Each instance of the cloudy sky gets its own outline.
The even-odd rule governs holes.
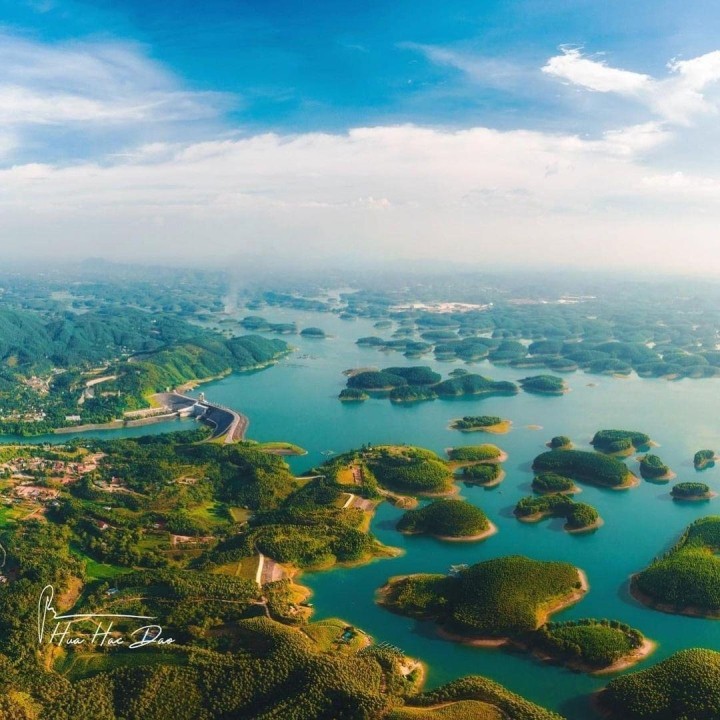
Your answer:
[[[720,10],[711,0],[640,0],[632,3],[609,0],[365,0],[203,0],[0,0],[0,245],[6,258],[61,256],[247,262],[279,257],[285,262],[345,262],[349,260],[448,257],[483,267],[558,264],[569,266],[637,267],[720,273]]]

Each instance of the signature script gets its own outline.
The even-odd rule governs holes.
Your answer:
[[[159,624],[146,623],[129,632],[121,632],[112,628],[118,621],[124,625],[155,620],[153,616],[126,614],[87,613],[59,614],[53,606],[54,590],[53,585],[46,585],[40,593],[38,604],[38,642],[42,645],[44,641],[50,644],[75,646],[90,645],[135,649],[151,645],[164,645],[174,643],[174,638],[162,636],[163,629]]]

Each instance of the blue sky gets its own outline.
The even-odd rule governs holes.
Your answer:
[[[140,253],[193,258],[198,241],[207,238],[239,256],[259,257],[267,247],[312,258],[343,257],[362,246],[378,257],[432,256],[450,242],[474,261],[489,257],[507,265],[520,255],[530,262],[547,263],[546,243],[553,242],[570,264],[588,265],[597,243],[611,243],[640,260],[658,249],[658,263],[669,268],[692,264],[672,245],[679,228],[695,253],[713,249],[720,185],[718,138],[720,43],[715,32],[720,8],[710,0],[633,2],[571,0],[321,1],[157,1],[0,0],[0,208],[10,254],[67,252],[71,237],[73,252],[113,255]]]

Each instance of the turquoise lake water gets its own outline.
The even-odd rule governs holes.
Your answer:
[[[436,638],[432,626],[390,614],[374,605],[374,592],[392,575],[420,572],[446,572],[451,564],[470,563],[517,552],[540,560],[565,560],[587,571],[591,591],[578,604],[554,616],[555,620],[585,617],[609,617],[633,625],[659,644],[656,653],[635,668],[645,668],[684,647],[720,648],[720,622],[669,615],[646,609],[627,595],[627,579],[675,541],[685,526],[697,518],[720,511],[720,498],[704,503],[677,504],[669,497],[669,486],[642,481],[639,487],[623,492],[584,487],[577,499],[595,506],[606,523],[595,534],[577,536],[562,532],[562,520],[529,525],[518,522],[510,512],[519,498],[530,493],[531,463],[553,435],[569,435],[577,447],[585,450],[596,429],[623,428],[646,432],[661,446],[656,451],[682,480],[700,479],[719,490],[720,467],[697,473],[691,463],[695,450],[720,447],[720,424],[717,419],[720,381],[713,379],[672,382],[636,378],[619,379],[575,373],[565,375],[572,391],[561,397],[520,394],[514,397],[446,400],[399,406],[378,398],[359,404],[340,403],[336,397],[346,381],[341,371],[351,367],[426,364],[445,374],[462,363],[438,363],[430,356],[419,361],[356,346],[356,338],[369,335],[388,337],[392,330],[376,330],[368,320],[344,321],[333,315],[268,309],[259,313],[272,322],[297,321],[300,326],[319,326],[334,337],[322,340],[288,337],[297,351],[274,367],[260,372],[234,375],[201,387],[208,399],[238,409],[250,418],[248,437],[259,441],[286,440],[308,449],[308,456],[289,459],[297,473],[324,461],[323,451],[342,452],[368,442],[375,444],[409,443],[441,452],[453,445],[495,442],[509,454],[504,482],[496,489],[462,488],[462,496],[483,509],[500,530],[484,542],[461,544],[399,535],[393,527],[402,512],[384,502],[378,509],[371,529],[382,542],[406,550],[402,557],[376,561],[362,567],[304,574],[302,581],[314,590],[315,619],[337,615],[429,664],[428,688],[469,673],[485,675],[532,700],[575,720],[593,717],[587,698],[608,681],[542,663],[522,654],[463,646]],[[512,420],[514,428],[507,435],[464,434],[448,429],[449,420],[467,414],[493,414]],[[87,434],[103,437],[125,437],[189,427],[188,420],[125,430]],[[513,380],[544,371],[511,369],[480,362],[470,368],[492,378]],[[638,474],[636,459],[630,458],[627,465]]]

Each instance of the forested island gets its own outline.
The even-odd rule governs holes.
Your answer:
[[[318,327],[307,327],[300,331],[300,336],[319,339],[323,339],[328,337],[324,330]]]
[[[537,473],[552,472],[579,481],[619,490],[630,488],[637,484],[637,479],[627,468],[624,463],[612,456],[577,450],[551,450],[536,457],[531,468]]]
[[[647,657],[656,647],[641,632],[621,622],[607,619],[586,619],[557,623],[547,621],[550,615],[580,600],[587,589],[587,582],[582,572],[566,563],[536,561],[520,556],[508,556],[475,564],[450,576],[423,574],[392,578],[377,592],[378,603],[392,612],[437,623],[439,634],[446,639],[478,646],[498,647],[504,645],[583,672],[614,672],[631,666]]]
[[[636,431],[622,430],[601,430],[596,432],[591,442],[596,450],[610,454],[627,455],[650,444],[651,440],[647,434]]]
[[[633,665],[647,657],[656,647],[638,630],[618,621],[605,619],[582,619],[565,622],[550,622],[538,629],[528,640],[528,644],[532,651],[541,657],[584,672],[602,673],[617,672]]]
[[[565,381],[560,377],[548,375],[539,375],[520,379],[519,383],[523,390],[533,393],[555,395],[561,395],[568,392],[568,387]]]
[[[385,395],[393,402],[414,402],[424,400],[433,400],[444,397],[480,396],[489,395],[513,395],[519,391],[514,383],[506,381],[493,381],[480,375],[468,373],[457,374],[445,380],[428,366],[411,366],[409,367],[390,367],[380,370],[368,370],[348,371],[347,390],[358,390]],[[343,390],[340,395],[340,399],[347,399]]]
[[[716,495],[707,484],[696,482],[683,482],[675,484],[671,490],[672,497],[676,500],[708,500]]]
[[[544,623],[549,615],[579,600],[586,591],[586,584],[581,572],[567,563],[537,561],[521,556],[508,556],[477,563],[460,572],[457,576],[432,575],[422,574],[391,579],[379,592],[378,603],[396,613],[423,619],[432,619],[447,632],[464,640],[500,642],[528,631],[534,631]]]
[[[573,449],[573,444],[571,440],[568,436],[561,435],[559,436],[554,436],[546,445],[552,449]]]
[[[509,431],[512,423],[498,416],[493,416],[483,415],[481,416],[466,416],[451,421],[450,428],[465,432],[472,432],[479,431],[497,434],[503,434]]]
[[[666,482],[675,478],[675,474],[670,469],[661,459],[658,455],[652,454],[647,454],[640,457],[640,465],[639,467],[641,476],[645,479]]]
[[[694,466],[696,470],[703,470],[714,465],[717,458],[715,451],[707,449],[696,451],[693,460]]]
[[[541,494],[558,493],[573,494],[579,492],[579,488],[575,484],[572,479],[553,472],[541,472],[533,478],[531,486],[533,491]]]
[[[714,718],[720,705],[720,653],[706,649],[688,649],[676,653],[667,659],[648,669],[613,679],[598,696],[598,702],[602,710],[614,720],[705,720]]]
[[[671,550],[655,560],[651,565],[631,578],[631,591],[634,597],[652,608],[666,612],[705,617],[720,617],[720,560],[715,553],[720,552],[720,516],[709,516],[696,521],[689,526]]]
[[[547,517],[560,517],[566,520],[564,529],[569,532],[585,532],[596,529],[603,523],[596,509],[587,504],[575,502],[564,494],[557,492],[522,498],[515,506],[514,513],[516,517],[524,522],[538,522]]]
[[[489,520],[482,510],[464,501],[455,499],[441,499],[433,502],[419,509],[407,511],[398,522],[397,529],[401,532],[407,534],[427,534],[442,540],[457,540],[470,541],[483,540],[498,530]]]

